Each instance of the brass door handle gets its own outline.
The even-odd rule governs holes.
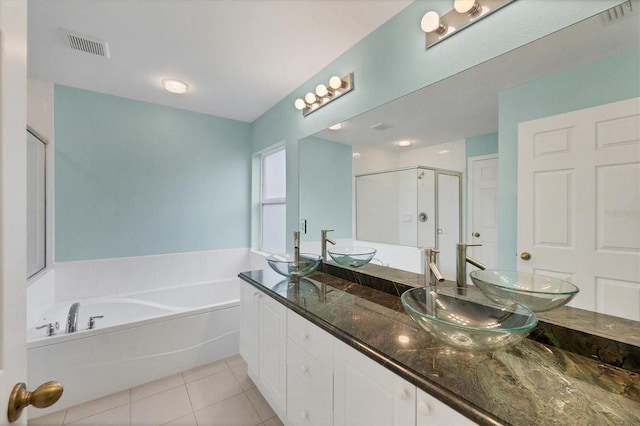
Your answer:
[[[61,396],[63,392],[63,386],[59,383],[52,380],[41,385],[32,392],[27,391],[25,383],[19,383],[15,385],[10,395],[7,416],[9,422],[13,422],[19,419],[23,409],[32,404],[35,408],[45,408],[54,404]]]
[[[521,259],[527,261],[531,259],[531,254],[527,252],[522,252],[520,256]]]

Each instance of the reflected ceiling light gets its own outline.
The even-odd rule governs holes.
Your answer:
[[[405,344],[410,342],[410,340],[409,336],[405,335],[399,335],[398,337],[398,341],[401,343]]]
[[[475,0],[455,0],[454,4],[454,8],[458,13],[465,14],[473,15],[480,11],[481,11],[481,6],[479,2]]]
[[[357,152],[353,152],[352,157],[355,159],[357,159],[361,157],[361,153]]]
[[[189,87],[188,84],[180,80],[168,78],[161,80],[161,83],[164,88],[171,93],[180,94],[186,93]]]
[[[442,34],[446,31],[447,27],[442,22],[438,13],[433,11],[430,11],[424,15],[421,21],[421,26],[422,30],[426,33],[434,33]]]
[[[341,96],[349,92],[354,89],[353,80],[353,72],[343,77],[333,76],[329,79],[328,85],[323,84],[319,84],[315,87],[315,91],[307,93],[303,98],[296,99],[294,103],[295,108],[302,111],[303,115],[304,116],[326,105]]]
[[[329,126],[329,130],[338,130],[342,129],[343,125],[343,123],[339,122],[341,123],[337,123],[331,126]]]
[[[401,140],[397,142],[398,146],[403,147],[407,147],[411,145],[411,141],[409,140]]]
[[[428,48],[457,33],[471,24],[489,15],[502,7],[516,0],[454,0],[454,9],[441,16],[435,11],[431,11],[425,14],[421,21],[421,28],[426,34],[426,47]]]

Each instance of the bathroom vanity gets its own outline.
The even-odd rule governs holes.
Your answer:
[[[543,424],[640,424],[640,375],[633,365],[639,357],[638,348],[631,345],[631,369],[621,368],[528,338],[512,348],[494,352],[466,352],[453,349],[437,341],[420,329],[403,310],[398,294],[403,288],[376,289],[372,283],[345,268],[345,277],[339,277],[341,269],[324,264],[322,269],[296,282],[290,281],[270,270],[260,270],[241,273],[241,305],[240,352],[247,362],[249,375],[285,424],[382,424],[386,425]],[[553,327],[542,320],[542,326]]]

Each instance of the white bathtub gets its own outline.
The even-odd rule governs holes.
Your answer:
[[[54,336],[46,336],[45,329],[36,330],[35,326],[28,330],[27,352],[28,356],[28,383],[39,384],[53,379],[64,385],[64,393],[59,402],[48,409],[33,411],[30,416],[39,416],[221,359],[238,353],[239,305],[239,278],[209,283],[183,286],[114,297],[76,300],[53,305],[36,324],[59,323],[60,328]],[[78,331],[70,334],[64,333],[68,309],[73,302],[80,302]],[[105,316],[95,320],[95,329],[88,330],[89,316]]]

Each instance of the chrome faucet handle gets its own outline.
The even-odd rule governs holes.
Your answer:
[[[88,328],[92,330],[95,326],[95,319],[102,318],[104,318],[104,315],[99,315],[97,316],[90,316],[88,324]]]
[[[55,334],[55,330],[59,330],[59,322],[54,322],[56,323],[51,323],[45,324],[35,327],[37,329],[47,328],[46,332],[47,336],[51,336]]]

